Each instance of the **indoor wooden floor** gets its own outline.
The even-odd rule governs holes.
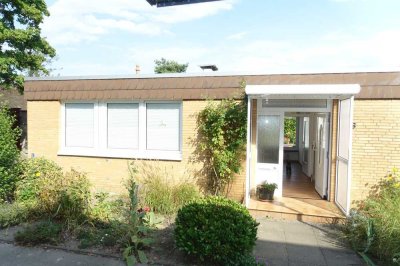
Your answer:
[[[322,199],[316,191],[315,192],[314,183],[307,176],[302,173],[300,164],[296,163],[292,163],[292,173],[290,177],[286,177],[285,168],[284,166],[283,189],[283,197],[279,198],[275,197],[273,201],[260,201],[256,199],[250,199],[249,209],[255,212],[268,212],[269,214],[280,214],[272,216],[285,218],[292,216],[300,221],[300,216],[307,216],[323,218],[331,218],[335,219],[344,217],[342,213],[336,205],[332,202]]]
[[[292,162],[291,165],[292,172],[290,176],[286,174],[286,163],[284,164],[283,175],[283,197],[297,198],[308,199],[322,199],[316,191],[315,192],[314,184],[309,177],[308,177],[302,172],[300,164]]]

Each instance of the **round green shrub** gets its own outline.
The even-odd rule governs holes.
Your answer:
[[[178,248],[188,254],[196,257],[203,261],[214,263],[218,265],[239,265],[237,261],[242,261],[242,258],[250,255],[255,244],[258,224],[251,216],[246,208],[242,205],[231,200],[219,197],[207,197],[188,204],[179,210],[176,218],[175,241]]]

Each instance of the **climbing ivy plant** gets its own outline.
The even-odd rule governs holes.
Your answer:
[[[220,195],[229,191],[229,186],[233,180],[235,175],[240,173],[245,154],[247,125],[247,103],[245,98],[240,101],[232,99],[217,101],[209,101],[207,105],[198,115],[197,124],[199,136],[198,141],[198,148],[201,152],[208,179],[208,188],[211,193],[215,195]]]

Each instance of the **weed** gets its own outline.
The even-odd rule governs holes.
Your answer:
[[[24,245],[34,245],[47,243],[48,244],[55,244],[59,243],[62,226],[53,222],[49,221],[45,221],[38,224],[29,226],[23,231],[18,231],[15,236],[15,240],[17,244]]]

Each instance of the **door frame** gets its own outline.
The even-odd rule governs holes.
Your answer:
[[[248,104],[247,125],[248,127],[247,134],[246,174],[244,202],[246,207],[249,207],[250,202],[251,184],[251,168],[253,160],[252,155],[252,138],[253,132],[252,125],[252,111],[253,99],[266,99],[264,98],[275,99],[329,99],[328,100],[348,98],[358,94],[361,90],[360,84],[305,84],[294,84],[262,85],[246,85],[245,92],[248,97]],[[331,191],[331,173],[332,169],[331,165],[333,153],[329,152],[328,183],[328,200],[333,201],[330,199]],[[330,125],[330,132],[331,132],[329,145],[332,152],[333,142],[338,140],[332,140],[333,132],[333,124],[332,109],[330,105],[328,112],[331,112]],[[257,112],[259,108],[259,100],[256,101]],[[295,110],[287,110],[291,112]]]
[[[249,104],[254,102],[251,101],[255,98],[257,108],[255,125],[256,134],[254,158],[256,161],[254,165],[257,169],[257,154],[258,132],[257,124],[259,115],[265,115],[282,114],[281,124],[280,156],[282,156],[280,168],[281,176],[281,182],[277,186],[281,188],[281,192],[283,192],[283,159],[284,147],[283,143],[284,127],[283,125],[284,121],[285,113],[311,113],[310,119],[315,116],[313,114],[322,113],[327,114],[328,118],[332,116],[332,112],[333,102],[331,99],[327,99],[327,104],[325,108],[317,107],[262,107],[262,101],[266,98],[256,97],[249,97]],[[332,131],[331,118],[328,123],[329,125],[329,139],[327,143],[329,149],[328,156],[329,154],[327,169],[328,167],[327,176],[327,187],[328,191],[330,190],[331,170],[331,142],[330,137],[332,134],[331,129]],[[249,169],[247,173],[248,175],[248,181],[246,184],[247,191],[246,194],[246,202],[249,202],[251,189],[255,187],[252,181],[256,183],[256,176],[250,178],[251,169]],[[252,158],[251,157],[251,133],[252,127],[248,135],[248,151],[247,158],[248,162],[246,164],[250,168],[252,164],[251,163]],[[253,125],[250,123],[251,115],[251,108],[250,106],[248,117],[248,126],[250,127]],[[329,193],[327,193],[327,197],[329,201]],[[256,175],[256,168],[254,174]],[[274,99],[273,97],[269,99]],[[277,194],[276,196],[281,196]]]
[[[342,212],[348,215],[350,211],[351,202],[352,170],[352,147],[353,127],[354,105],[354,96],[338,100],[338,109],[337,130],[336,165],[335,196],[335,200],[334,198],[335,203],[339,208]],[[349,134],[348,155],[348,159],[343,158],[339,155],[340,135],[340,124],[341,104],[341,100],[350,100],[349,121]],[[347,173],[346,206],[344,207],[337,201],[339,189],[338,191],[339,172],[338,169],[339,165],[338,160],[347,161]]]
[[[330,187],[329,186],[331,162],[330,160],[331,156],[331,138],[332,134],[331,130],[332,128],[331,121],[330,116],[331,118],[331,113],[314,113],[313,116],[315,119],[315,129],[314,127],[315,133],[315,140],[317,140],[319,132],[318,123],[318,117],[323,117],[325,122],[324,123],[326,127],[324,132],[325,146],[326,144],[325,154],[323,154],[326,163],[324,164],[323,173],[323,182],[322,184],[323,196],[320,195],[314,184],[315,189],[320,196],[324,199],[329,200],[329,191]],[[313,179],[316,184],[316,166],[317,168],[316,160],[315,151],[313,151],[314,155],[313,170]]]

